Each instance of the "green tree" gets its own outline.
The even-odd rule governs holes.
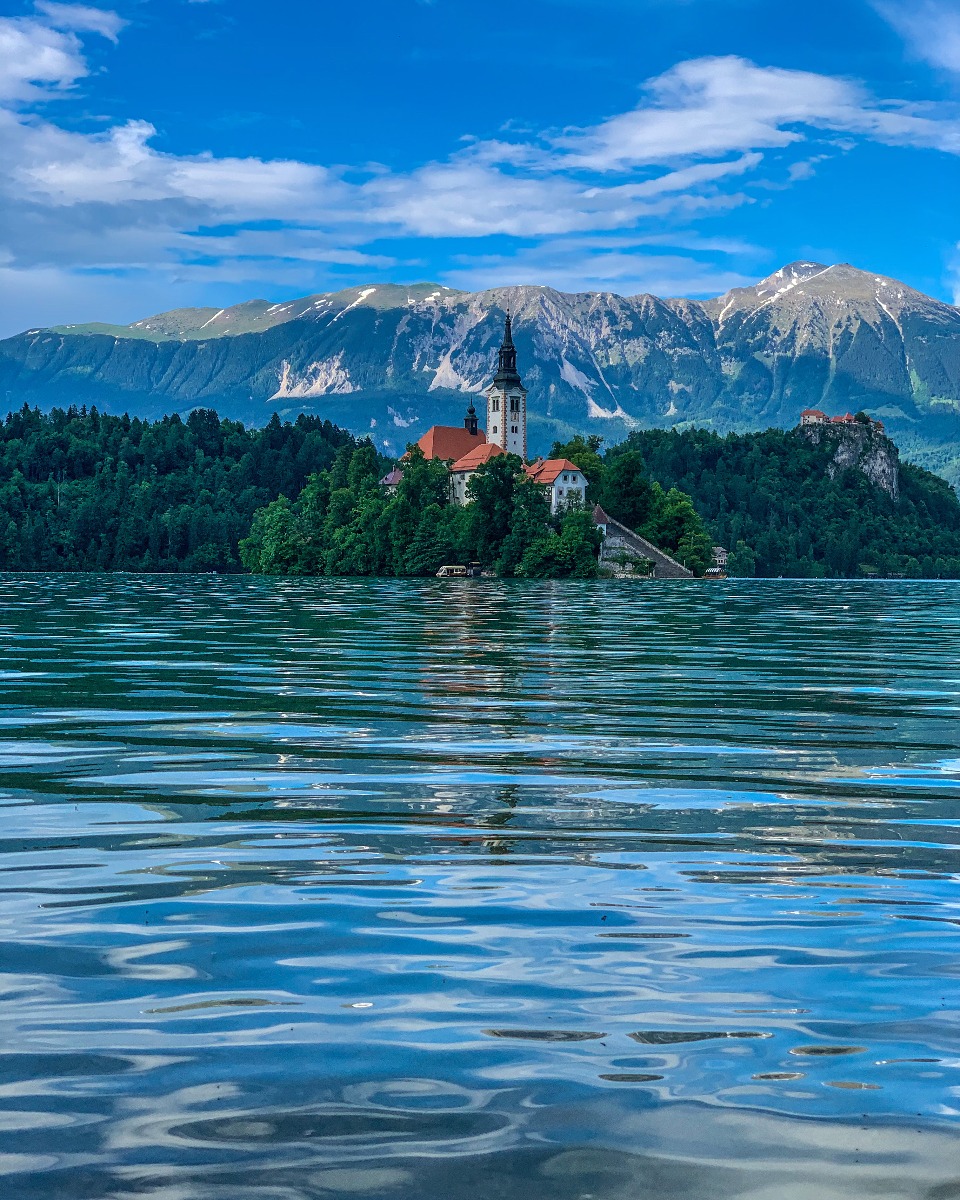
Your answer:
[[[730,576],[750,578],[756,576],[757,555],[743,540],[739,538],[734,549],[728,553],[727,572]]]
[[[547,535],[550,528],[550,504],[545,489],[524,475],[516,478],[514,486],[510,519],[508,532],[501,542],[495,564],[496,574],[509,577],[517,574],[529,548]]]
[[[666,492],[656,481],[651,488],[651,510],[647,522],[641,531],[643,535],[660,548],[679,558],[682,563],[698,574],[702,574],[710,564],[712,557],[712,542],[702,519],[695,509],[690,496],[675,487]]]
[[[529,579],[548,578],[594,578],[599,574],[598,557],[600,534],[589,512],[582,508],[574,508],[564,514],[561,520],[559,533],[551,531],[541,536],[528,547],[516,573]]]
[[[516,456],[505,454],[491,459],[480,467],[467,484],[468,503],[464,540],[472,558],[486,566],[493,566],[500,556],[501,549],[511,530],[514,511],[515,492],[524,477],[522,461]]]
[[[281,496],[256,514],[249,536],[240,543],[240,553],[244,566],[251,572],[276,575],[297,574],[300,562],[301,540],[295,517],[289,499]]]
[[[639,530],[650,518],[653,505],[653,494],[651,482],[647,475],[642,453],[634,449],[627,449],[608,457],[598,499],[600,506],[612,516],[630,529]]]
[[[441,566],[454,560],[453,532],[449,518],[450,506],[445,508],[433,502],[423,511],[413,539],[406,553],[404,573],[416,576],[434,576]]]

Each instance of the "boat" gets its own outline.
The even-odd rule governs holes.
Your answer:
[[[481,576],[482,572],[480,563],[475,562],[466,565],[460,564],[451,564],[443,565],[436,573],[436,578],[477,578]]]

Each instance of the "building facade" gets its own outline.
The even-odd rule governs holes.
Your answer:
[[[830,419],[825,413],[820,410],[809,408],[801,412],[801,425],[804,426],[812,425],[827,424]]]
[[[488,442],[499,445],[505,452],[517,455],[525,462],[527,457],[527,393],[517,369],[517,353],[512,336],[512,319],[508,313],[505,323],[504,340],[499,352],[497,373],[486,394],[487,404],[486,434]]]
[[[467,492],[467,483],[480,467],[494,458],[503,454],[502,448],[494,443],[486,443],[475,448],[450,466],[451,498],[454,504],[463,505],[470,503],[470,497]]]
[[[820,410],[808,408],[802,411],[800,421],[800,427],[827,425],[853,425],[858,423],[857,417],[853,414],[848,412],[844,414],[831,417]],[[865,422],[880,432],[884,431],[883,423],[868,416]]]
[[[579,507],[585,504],[587,483],[586,478],[576,465],[565,459],[539,459],[525,468],[527,475],[535,482],[544,488],[550,500],[551,512],[555,514],[564,508]]]

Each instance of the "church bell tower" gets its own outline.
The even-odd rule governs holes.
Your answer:
[[[490,443],[495,443],[508,453],[517,455],[525,462],[527,457],[527,414],[526,409],[527,393],[517,369],[517,353],[512,336],[512,320],[509,312],[506,317],[503,343],[499,352],[498,369],[493,381],[487,392],[487,438]]]

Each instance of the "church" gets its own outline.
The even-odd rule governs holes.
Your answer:
[[[444,460],[449,464],[452,502],[463,505],[469,502],[467,485],[478,469],[493,458],[506,453],[518,456],[523,461],[526,474],[547,491],[553,514],[571,505],[584,505],[586,493],[586,478],[575,464],[565,459],[527,459],[527,393],[518,370],[517,353],[512,334],[512,319],[508,312],[495,376],[486,391],[486,430],[480,428],[475,405],[471,402],[462,427],[432,426],[416,443],[426,458]],[[395,487],[402,475],[399,468],[382,481],[384,486]]]

